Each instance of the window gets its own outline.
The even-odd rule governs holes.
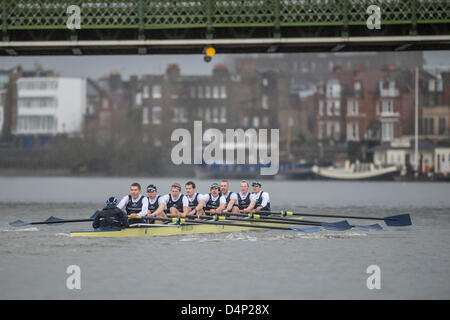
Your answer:
[[[269,118],[266,116],[264,116],[263,119],[263,126],[265,127],[269,127]],[[291,117],[290,120],[293,120]]]
[[[391,100],[383,100],[382,103],[382,113],[393,113],[394,111],[393,105],[393,101]]]
[[[161,124],[162,121],[161,116],[161,107],[159,106],[154,106],[152,109],[152,123],[155,124]]]
[[[143,98],[149,98],[149,89],[148,85],[144,85],[143,88]]]
[[[434,79],[430,79],[429,82],[429,91],[435,91],[436,86],[435,85],[435,81]]]
[[[438,132],[439,135],[444,135],[445,133],[445,118],[441,118],[441,116],[438,121],[439,121],[439,125]]]
[[[149,112],[148,107],[145,107],[141,110],[143,111],[142,116],[143,125],[145,125],[149,124],[149,118],[148,120]]]
[[[258,128],[259,126],[259,117],[255,116],[254,118],[253,116],[253,127]]]
[[[359,141],[359,128],[357,123],[348,123],[347,126],[347,140],[350,141]]]
[[[394,124],[390,122],[385,122],[387,123],[382,123],[382,141],[392,141],[394,134]]]
[[[197,91],[198,89],[197,93],[199,94],[197,94],[198,98],[203,98],[203,90],[202,86],[198,86]]]
[[[324,104],[323,100],[319,100],[319,116],[323,116],[323,112]]]
[[[211,87],[209,86],[205,86],[205,98],[211,98]]]
[[[137,93],[136,96],[136,100],[135,102],[137,106],[140,106],[142,103],[142,95],[141,93]]]
[[[334,137],[337,141],[340,137],[340,123],[338,122],[336,122],[334,126]]]
[[[27,132],[46,132],[50,133],[55,131],[57,127],[56,119],[52,116],[19,116],[17,126],[18,131]]]
[[[206,108],[205,111],[205,121],[209,123],[210,121],[211,123],[211,112],[209,108]]]
[[[356,91],[360,91],[361,89],[361,84],[358,80],[358,82],[355,82],[354,86],[354,90]]]
[[[267,95],[263,95],[262,98],[262,109],[266,109],[265,110],[269,109],[268,102],[268,97]]]
[[[248,127],[249,122],[249,118],[246,116],[244,117],[243,118],[243,125],[244,127]]]
[[[152,88],[152,97],[156,99],[157,98],[161,98],[162,96],[162,90],[161,85],[154,85]]]
[[[218,123],[219,121],[219,109],[218,107],[214,107],[213,110],[213,123]]]
[[[358,115],[358,101],[354,100],[349,100],[347,104],[347,115],[351,115],[354,116]]]
[[[332,110],[333,102],[328,100],[327,103],[327,114],[328,116],[332,116],[333,112],[332,114]]]
[[[225,106],[222,106],[220,110],[221,110],[220,118],[220,122],[222,123],[226,123],[227,121],[226,115],[227,109]]]
[[[174,123],[186,123],[188,119],[187,120],[186,109],[183,107],[174,107],[172,110],[172,116],[173,114],[172,121]]]
[[[227,98],[227,93],[226,86],[221,86],[220,97],[220,98],[225,99]]]
[[[327,122],[327,137],[331,137],[333,132],[332,133],[333,129],[333,123],[331,122]]]
[[[268,85],[268,79],[267,78],[263,78],[262,82],[263,86],[267,87]]]
[[[195,98],[196,96],[196,90],[194,86],[191,86],[190,89],[190,96],[191,98]]]
[[[102,108],[104,109],[108,109],[109,105],[109,103],[108,99],[104,98],[102,102]]]
[[[319,121],[318,132],[318,139],[322,139],[323,137],[324,123],[321,121]]]
[[[335,115],[339,116],[340,114],[340,101],[335,101],[334,103],[334,107]]]
[[[218,99],[219,97],[219,88],[218,86],[214,86],[213,89],[213,97],[214,99]]]

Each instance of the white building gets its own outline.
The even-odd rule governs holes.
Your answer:
[[[38,77],[34,78],[20,78],[17,82],[18,94],[17,109],[17,127],[14,134],[23,135],[43,134],[47,135],[68,134],[73,134],[82,131],[84,115],[86,111],[86,80],[79,78],[43,77]]]
[[[397,139],[393,141],[394,142],[382,144],[371,149],[374,154],[374,164],[380,166],[389,166],[394,165],[403,170],[404,170],[409,166],[414,169],[415,165],[415,149],[414,140],[405,140]],[[419,155],[418,163],[420,167],[419,172],[427,173],[434,165],[435,146],[431,141],[425,140],[420,140],[418,145],[419,149],[418,155]]]
[[[446,176],[450,174],[450,148],[439,147],[435,149],[435,157],[434,161],[435,167],[435,173],[438,174],[442,174]]]

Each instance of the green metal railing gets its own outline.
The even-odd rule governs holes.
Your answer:
[[[144,30],[155,29],[188,28],[253,27],[335,26],[350,26],[365,25],[369,15],[365,12],[370,5],[378,5],[381,9],[381,21],[382,25],[407,24],[435,24],[450,23],[450,0],[426,0],[240,0],[187,0],[183,1],[169,0],[133,0],[129,1],[111,0],[92,0],[88,1],[72,0],[0,0],[0,22],[3,32],[14,30],[64,29],[69,15],[65,12],[70,5],[78,5],[81,9],[81,29],[124,29],[131,28]]]

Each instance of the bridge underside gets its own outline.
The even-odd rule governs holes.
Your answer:
[[[267,53],[280,52],[369,51],[438,50],[450,50],[450,1],[422,0],[274,0],[195,0],[187,1],[165,0],[93,0],[89,1],[71,0],[0,0],[0,23],[2,30],[0,45],[0,55],[47,55],[134,54],[201,54],[206,45],[213,45],[218,53]],[[377,5],[380,9],[380,29],[368,29],[367,21],[373,12],[367,13],[369,5]],[[70,30],[66,24],[73,12],[67,12],[67,8],[76,4],[80,9],[80,29]]]

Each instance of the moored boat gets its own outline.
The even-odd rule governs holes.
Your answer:
[[[394,176],[400,174],[400,169],[395,166],[383,167],[377,167],[372,163],[361,163],[357,162],[353,164],[349,164],[347,160],[344,168],[328,167],[326,168],[315,166],[312,169],[317,178],[322,179],[347,180],[393,180]]]

